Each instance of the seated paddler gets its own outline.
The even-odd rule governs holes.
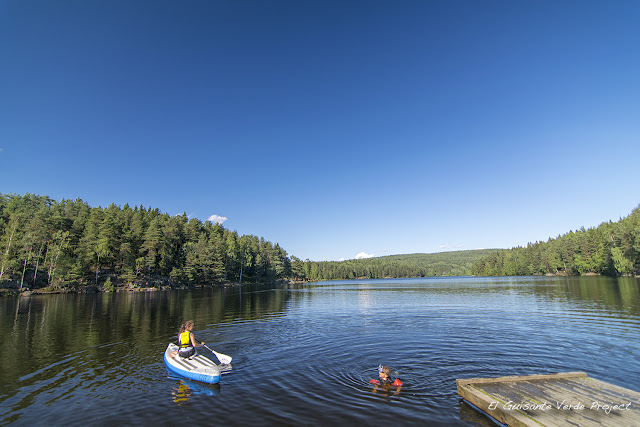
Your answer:
[[[194,334],[192,332],[194,327],[194,323],[191,319],[181,326],[180,331],[178,335],[178,341],[179,349],[178,353],[180,357],[187,358],[192,356],[196,354],[195,348],[198,347],[204,346],[204,342],[197,344]]]

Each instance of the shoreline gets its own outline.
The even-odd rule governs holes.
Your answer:
[[[32,289],[0,288],[0,297],[5,296],[25,296],[38,295],[61,294],[86,294],[103,293],[140,292],[152,292],[172,290],[184,290],[224,288],[238,286],[252,285],[257,283],[246,283],[242,284],[237,282],[226,281],[221,283],[188,285],[180,284],[163,284],[155,285],[147,282],[143,283],[129,284],[122,286],[115,286],[111,289],[105,290],[103,286],[93,285],[83,285],[72,287],[65,287],[57,289],[44,288]],[[280,280],[274,284],[295,284],[300,282],[285,280]]]
[[[243,286],[237,283],[224,283],[226,284],[204,285],[192,285],[186,286],[166,285],[158,287],[152,286],[130,286],[116,287],[112,290],[105,290],[102,286],[91,285],[79,286],[71,288],[67,287],[56,289],[41,288],[37,289],[25,289],[21,290],[17,289],[5,288],[0,289],[0,296],[25,296],[38,295],[61,294],[105,293],[138,292],[151,292],[171,290],[186,290],[206,288],[212,288],[232,286]]]
[[[114,286],[110,289],[104,289],[104,286],[94,285],[82,285],[71,287],[65,287],[56,289],[46,288],[31,289],[25,288],[21,290],[14,287],[0,288],[0,297],[9,296],[25,296],[38,295],[61,294],[105,293],[136,292],[152,292],[172,290],[189,290],[210,288],[211,289],[217,288],[260,284],[265,285],[262,283],[241,283],[228,281],[212,284],[200,284],[190,285],[169,283],[165,280],[154,280],[144,282],[128,283],[122,286]],[[581,275],[571,276],[565,273],[556,274],[550,273],[543,275],[546,277],[598,277],[603,275],[592,273]],[[298,285],[311,282],[308,280],[295,280],[283,279],[278,281],[273,285]],[[527,277],[525,276],[476,276],[479,277]],[[640,275],[635,276],[631,275],[616,276],[618,277],[628,277],[640,279]],[[452,276],[432,276],[435,277],[454,277]],[[351,279],[354,280],[359,280],[367,278]],[[338,280],[350,280],[348,279],[335,279]],[[395,279],[391,277],[384,279]]]

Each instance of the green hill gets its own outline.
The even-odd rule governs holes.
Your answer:
[[[496,249],[480,249],[478,250],[457,251],[425,254],[419,253],[415,254],[395,255],[355,260],[321,262],[307,261],[300,265],[300,261],[295,259],[292,262],[294,272],[305,279],[314,280],[324,280],[366,278],[376,279],[381,278],[448,276],[462,276],[471,274],[473,265]]]

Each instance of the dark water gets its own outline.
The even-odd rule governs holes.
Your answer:
[[[487,419],[464,403],[456,393],[455,378],[553,373],[563,371],[586,371],[590,376],[640,391],[640,281],[633,278],[521,278],[446,278],[323,282],[294,287],[267,289],[252,287],[163,292],[86,295],[58,295],[0,298],[0,330],[5,344],[0,349],[0,424],[33,425],[151,425],[208,425],[220,423],[228,425],[378,425],[392,422],[401,425],[491,425]],[[181,323],[190,318],[196,321],[195,335],[217,351],[233,356],[232,370],[224,374],[218,387],[183,381],[167,373],[162,360],[163,351]],[[373,392],[368,380],[377,376],[376,366],[388,363],[405,384],[398,394]]]

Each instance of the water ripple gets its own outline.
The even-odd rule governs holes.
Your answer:
[[[144,296],[156,306],[142,315],[138,299],[116,308],[123,310],[103,324],[83,323],[88,315],[69,316],[69,323],[82,339],[58,352],[32,351],[22,371],[3,370],[5,384],[0,386],[0,425],[18,421],[28,425],[45,417],[73,424],[139,424],[153,420],[171,424],[185,422],[207,425],[214,418],[218,424],[294,425],[345,424],[366,425],[394,423],[405,425],[490,425],[485,418],[461,404],[454,381],[459,378],[537,374],[583,370],[591,376],[632,389],[640,371],[637,355],[640,351],[638,301],[622,300],[608,288],[591,286],[592,281],[581,282],[577,292],[573,283],[537,278],[491,280],[472,278],[427,280],[371,281],[313,284],[300,289],[242,293],[242,298],[202,292],[196,300],[187,292]],[[233,356],[234,366],[214,388],[168,374],[162,360],[163,351],[184,318],[194,318],[199,328],[196,335],[217,351]],[[44,317],[56,311],[33,309],[43,317],[19,315],[9,330],[2,330],[14,343],[39,342],[54,347],[60,336],[41,327],[58,319]],[[404,384],[399,392],[376,389],[368,381],[377,377],[377,365],[386,364]],[[96,299],[93,306],[114,309],[108,301]],[[625,295],[637,296],[635,288],[629,284]],[[592,292],[586,299],[583,287]],[[210,307],[225,307],[220,313]]]

